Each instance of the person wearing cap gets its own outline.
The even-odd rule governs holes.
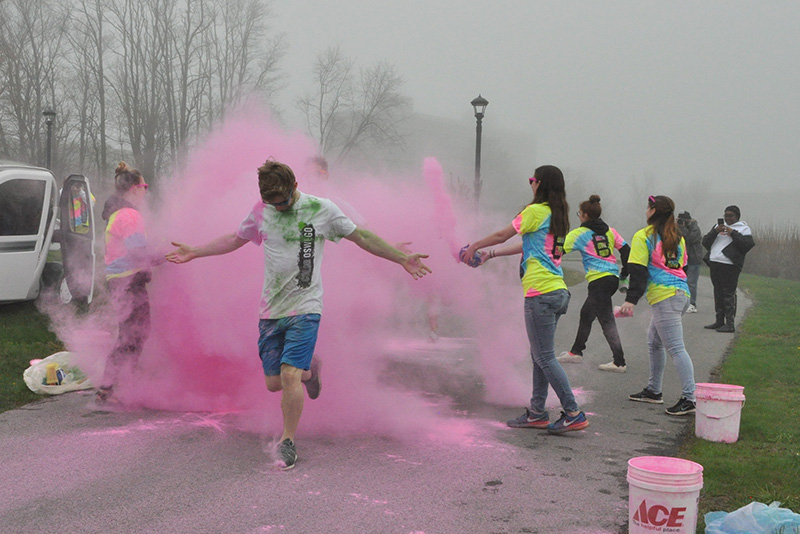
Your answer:
[[[688,211],[683,211],[678,214],[677,220],[678,228],[686,243],[688,259],[684,269],[687,275],[687,283],[689,287],[690,295],[690,305],[686,313],[697,313],[697,290],[701,264],[704,254],[704,250],[702,244],[702,234],[697,221],[693,219]]]
[[[740,220],[741,214],[738,206],[732,205],[725,208],[723,221],[717,224],[703,237],[702,244],[708,251],[703,259],[710,267],[710,277],[713,285],[716,319],[714,323],[705,326],[706,329],[711,329],[721,332],[731,333],[735,332],[734,319],[736,312],[736,293],[739,275],[743,267],[745,256],[755,245],[750,227],[745,222]]]

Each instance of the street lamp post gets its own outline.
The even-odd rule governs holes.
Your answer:
[[[481,188],[480,168],[481,164],[481,145],[482,121],[488,101],[480,95],[471,101],[477,122],[476,129],[476,141],[475,164],[475,173],[474,190],[476,209],[478,205]]]
[[[50,108],[46,108],[43,113],[47,127],[46,155],[46,168],[50,169],[51,165],[52,143],[52,128],[56,112]]]

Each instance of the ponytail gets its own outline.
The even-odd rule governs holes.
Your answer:
[[[591,221],[597,220],[601,216],[602,210],[600,203],[601,201],[600,197],[595,194],[591,195],[589,199],[580,203],[579,208]]]
[[[677,226],[674,214],[675,205],[671,198],[664,196],[650,196],[648,200],[649,207],[655,210],[647,222],[654,227],[656,233],[661,237],[662,243],[662,249],[666,258],[677,256],[678,246],[681,239],[681,235]]]
[[[119,163],[115,171],[115,189],[118,194],[123,194],[141,182],[143,177],[139,171],[131,167],[123,161]]]

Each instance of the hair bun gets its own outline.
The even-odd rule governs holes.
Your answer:
[[[119,175],[123,172],[130,170],[129,166],[124,161],[120,161],[118,165],[115,170],[115,175]]]
[[[598,195],[594,194],[589,197],[589,202],[594,203],[600,203],[601,201],[600,197]]]

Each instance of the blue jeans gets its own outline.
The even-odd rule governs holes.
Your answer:
[[[690,304],[696,306],[697,298],[697,287],[699,278],[700,270],[700,264],[693,265],[687,265],[683,268],[687,276],[687,283],[689,287],[690,293]]]
[[[682,326],[682,317],[689,305],[689,298],[681,290],[676,295],[652,305],[652,317],[648,332],[648,343],[650,362],[650,376],[648,389],[655,393],[661,393],[667,351],[675,363],[678,375],[682,385],[682,396],[692,401],[695,401],[695,387],[693,363],[684,345]]]
[[[567,290],[561,289],[533,297],[526,297],[524,306],[526,327],[531,349],[531,355],[533,363],[533,390],[530,405],[531,411],[537,414],[544,413],[548,390],[548,385],[552,386],[561,403],[563,410],[567,412],[576,412],[578,408],[566,374],[555,356],[554,347],[555,332],[558,319],[567,311],[570,295]]]

